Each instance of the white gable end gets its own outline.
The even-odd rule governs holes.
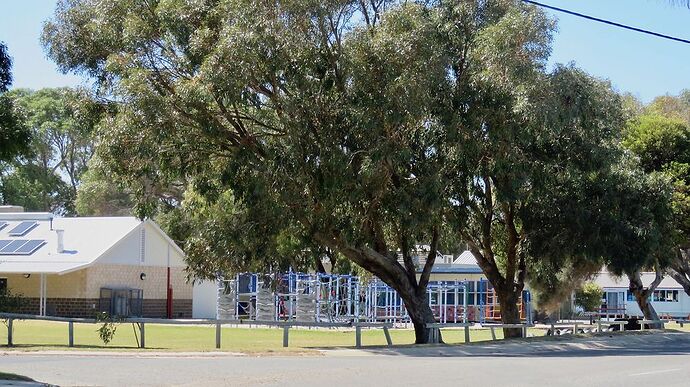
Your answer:
[[[0,214],[0,221],[5,223],[4,228],[0,229],[0,240],[17,240],[21,239],[45,241],[43,245],[29,255],[0,254],[0,273],[48,273],[63,274],[78,270],[97,264],[110,264],[185,267],[183,251],[151,220],[141,221],[133,217],[101,217],[53,218],[52,214],[34,213]],[[20,237],[10,235],[10,230],[25,220],[34,221],[38,224],[25,235]],[[57,230],[62,230],[63,240],[63,250],[59,253]]]

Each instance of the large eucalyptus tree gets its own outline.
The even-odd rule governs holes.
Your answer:
[[[82,72],[96,80],[98,87],[120,104],[117,115],[103,126],[97,153],[114,178],[129,186],[138,202],[138,214],[149,216],[160,198],[196,217],[193,229],[175,221],[186,238],[190,265],[199,275],[212,276],[218,269],[239,270],[258,263],[277,270],[292,262],[275,257],[285,239],[335,252],[382,279],[401,294],[415,327],[417,343],[428,342],[427,323],[435,321],[425,293],[442,233],[449,230],[467,241],[498,293],[505,323],[518,320],[517,301],[532,266],[551,259],[545,250],[528,249],[533,240],[552,248],[568,219],[582,218],[591,202],[585,184],[607,174],[617,155],[613,145],[619,124],[619,101],[607,86],[568,66],[547,73],[545,66],[554,25],[541,10],[514,0],[417,2],[333,0],[325,1],[289,0],[268,3],[245,0],[169,1],[121,0],[61,0],[53,20],[46,24],[43,40],[51,57],[66,71]],[[576,192],[575,208],[559,208],[548,214],[564,221],[545,228],[546,211]],[[430,253],[423,268],[414,263],[411,253],[419,243],[430,244]],[[572,254],[590,258],[596,255],[571,243]]]

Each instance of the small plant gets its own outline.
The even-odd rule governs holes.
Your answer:
[[[576,296],[575,301],[576,305],[581,307],[587,312],[591,312],[600,307],[603,295],[603,289],[598,285],[592,282],[588,282],[583,285],[581,289],[576,292]]]
[[[108,345],[112,340],[116,332],[117,328],[121,321],[121,319],[117,317],[110,316],[110,314],[106,312],[100,312],[96,314],[96,319],[97,323],[102,323],[102,324],[97,331],[101,340],[102,340],[105,345]]]

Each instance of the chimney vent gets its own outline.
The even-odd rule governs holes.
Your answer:
[[[63,253],[64,251],[64,230],[59,229],[55,229],[57,245],[56,246],[56,252],[59,253]]]

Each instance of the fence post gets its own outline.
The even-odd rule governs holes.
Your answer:
[[[496,340],[495,327],[493,326],[490,327],[492,339],[494,341]]]
[[[283,325],[283,347],[288,347],[289,341],[289,325],[285,325],[284,327]]]
[[[387,343],[388,346],[392,346],[392,340],[387,326],[384,325],[383,327],[384,333]]]
[[[361,326],[357,325],[355,328],[356,339],[356,343],[355,344],[356,348],[361,348]]]
[[[574,324],[573,333],[574,335],[579,333],[578,330],[578,324],[576,323]]]
[[[10,318],[8,320],[8,346],[13,346],[13,320],[14,319]]]
[[[464,327],[464,335],[465,343],[470,343],[470,332],[469,327],[468,325]]]
[[[597,323],[597,332],[600,333],[602,332],[602,325],[601,320],[598,320]]]
[[[140,342],[140,348],[145,348],[145,323],[143,322],[141,322],[139,326],[140,326],[140,337],[141,335]]]
[[[527,325],[524,325],[522,328],[522,336],[523,338],[527,338],[527,329],[528,331]]]
[[[216,333],[215,331],[216,337],[215,335],[216,343],[216,349],[220,349],[221,347],[221,325],[219,321],[216,321]]]
[[[68,343],[69,347],[73,347],[74,345],[74,328],[73,321],[69,321],[68,324],[68,330],[69,336]]]

